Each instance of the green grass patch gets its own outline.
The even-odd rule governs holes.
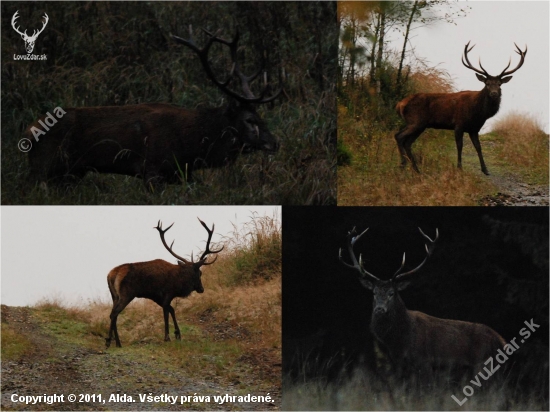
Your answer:
[[[25,335],[18,332],[6,323],[1,323],[1,329],[2,337],[1,352],[2,362],[11,361],[17,361],[24,358],[32,349],[32,341]]]

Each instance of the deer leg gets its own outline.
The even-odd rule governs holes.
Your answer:
[[[170,305],[168,309],[170,313],[174,324],[175,332],[175,337],[177,340],[181,340],[181,336],[179,328],[176,320],[174,308]]]
[[[463,140],[463,131],[458,129],[455,129],[455,139],[457,150],[457,167],[462,170],[462,165],[461,160],[462,156]]]
[[[121,347],[120,341],[117,328],[117,318],[124,308],[130,303],[133,298],[129,299],[119,299],[113,306],[110,316],[111,321],[110,325],[109,336],[106,340],[106,347],[109,347],[112,339],[113,333],[115,338],[116,343],[116,347]]]
[[[486,175],[490,175],[484,161],[482,153],[481,145],[479,139],[478,132],[470,132],[469,135],[472,142],[477,152],[479,159],[481,167],[482,172]]]
[[[169,309],[167,306],[163,305],[163,309],[165,326],[165,337],[164,341],[170,341],[169,332],[169,326],[168,321],[169,321],[168,317],[169,313]]]
[[[406,132],[407,126],[405,126],[405,127],[395,134],[395,138],[401,158],[401,168],[404,168],[406,164],[407,160],[406,155],[403,144],[404,138],[406,138],[406,135],[404,135],[405,130]]]
[[[412,153],[412,148],[411,150],[412,145],[420,135],[426,128],[416,129],[412,129],[404,139],[403,143],[404,149],[406,153],[406,157],[411,161],[413,169],[418,173],[420,173],[415,159]]]

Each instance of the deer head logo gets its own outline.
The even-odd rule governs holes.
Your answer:
[[[46,21],[43,21],[43,27],[39,30],[34,30],[32,36],[27,36],[26,30],[23,32],[20,31],[18,27],[16,27],[16,20],[19,16],[18,15],[18,11],[16,11],[12,18],[11,24],[13,28],[17,33],[21,35],[22,38],[25,42],[25,47],[28,54],[31,54],[33,51],[36,39],[46,26],[49,20],[49,16],[45,13],[43,17]]]

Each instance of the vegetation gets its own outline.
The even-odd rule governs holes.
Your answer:
[[[229,252],[222,252],[216,264],[203,268],[204,294],[193,294],[187,298],[173,301],[182,336],[181,342],[174,340],[172,323],[170,327],[172,342],[163,342],[162,309],[150,300],[137,299],[129,305],[119,317],[119,332],[124,343],[123,348],[111,348],[105,352],[105,338],[108,333],[111,302],[96,300],[77,306],[69,306],[55,299],[44,300],[31,308],[2,307],[2,352],[3,366],[9,361],[36,365],[32,374],[40,377],[34,386],[49,378],[50,392],[55,391],[57,385],[65,385],[58,393],[66,393],[67,386],[76,385],[75,389],[88,390],[103,394],[118,393],[135,394],[141,391],[182,395],[189,391],[207,395],[271,394],[275,402],[272,406],[279,405],[281,381],[281,225],[275,218],[252,216],[248,226],[242,233],[235,233]],[[251,263],[245,269],[257,273],[271,273],[268,279],[242,279],[237,282],[231,271],[245,255]],[[84,381],[66,368],[87,371]],[[3,383],[12,382],[14,374],[3,371]],[[24,321],[16,319],[15,312],[28,311]],[[193,404],[193,409],[212,409],[210,404]],[[226,404],[224,409],[243,409],[240,404]],[[38,387],[30,386],[31,393],[42,393]],[[269,265],[263,260],[264,254],[271,257]],[[250,404],[247,409],[257,409],[258,404]],[[110,408],[119,407],[124,405],[111,403]],[[99,404],[93,404],[94,409],[105,407]],[[201,383],[202,388],[197,388],[197,382]],[[263,404],[262,409],[271,407]],[[57,365],[53,370],[48,366]]]
[[[336,161],[335,76],[337,60],[336,47],[335,4],[325,2],[299,3],[228,2],[212,3],[191,2],[79,3],[56,4],[45,2],[39,3],[2,4],[2,23],[8,28],[14,11],[19,10],[19,24],[39,25],[45,10],[49,16],[49,23],[37,41],[34,54],[47,54],[47,61],[14,61],[12,55],[24,53],[23,42],[14,30],[5,30],[2,35],[2,145],[2,204],[309,204],[326,205],[336,203]],[[201,45],[205,36],[200,31],[201,27],[214,31],[221,29],[220,36],[230,37],[238,24],[244,57],[242,70],[246,73],[257,71],[260,56],[264,56],[270,79],[276,84],[277,68],[284,67],[285,73],[283,96],[260,110],[271,132],[281,140],[281,149],[272,157],[259,153],[241,156],[235,165],[218,169],[204,170],[196,174],[196,184],[167,185],[153,193],[148,192],[141,181],[130,177],[92,173],[76,184],[43,187],[34,187],[26,181],[28,170],[26,155],[18,150],[17,145],[25,128],[40,116],[57,108],[126,105],[147,102],[165,102],[188,108],[223,105],[225,97],[208,80],[196,58],[187,50],[170,39],[170,33],[187,38],[189,25],[193,26],[195,39]],[[227,57],[216,44],[211,63],[225,73]]]
[[[338,16],[341,27],[339,56],[338,123],[338,205],[478,205],[484,195],[496,193],[499,189],[493,180],[487,178],[480,173],[476,152],[466,136],[463,154],[463,171],[456,169],[457,154],[453,131],[427,129],[413,146],[422,174],[415,174],[409,164],[403,171],[399,168],[400,160],[394,135],[404,125],[394,109],[397,102],[407,95],[420,92],[445,93],[456,91],[449,74],[443,70],[427,66],[421,62],[405,64],[410,45],[406,40],[411,29],[411,21],[424,24],[425,11],[421,6],[426,2],[410,2],[405,6],[399,6],[400,2],[370,2],[366,3],[340,2]],[[495,125],[494,131],[481,137],[484,156],[492,173],[497,176],[510,174],[519,175],[526,183],[548,185],[548,137],[529,115],[512,114],[500,125]],[[390,50],[383,35],[389,30],[398,30],[403,33],[405,40],[402,50]],[[445,19],[449,22],[463,15],[463,11],[452,12],[453,6],[444,2],[429,2],[440,8],[446,7]]]

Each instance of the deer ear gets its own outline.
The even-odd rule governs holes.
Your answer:
[[[512,76],[506,76],[508,77],[501,78],[501,83],[506,83],[512,79]]]
[[[400,291],[404,290],[406,288],[410,285],[410,282],[401,282],[397,284],[397,290]]]
[[[476,73],[476,78],[477,76],[478,80],[484,83],[486,82],[486,77],[485,77],[482,75]]]
[[[360,278],[360,282],[363,286],[364,287],[370,290],[373,290],[374,288],[374,284],[370,281],[369,280]]]

